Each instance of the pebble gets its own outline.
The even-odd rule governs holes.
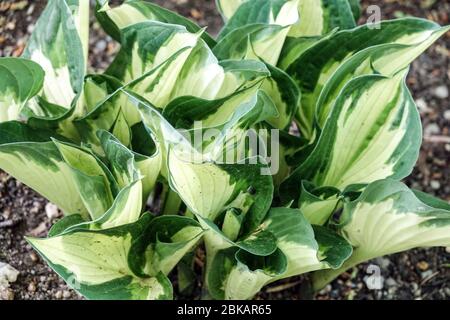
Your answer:
[[[450,253],[450,247],[446,247],[445,251],[446,249],[446,253]]]
[[[45,209],[46,214],[49,219],[52,220],[58,217],[59,216],[59,212],[57,206],[49,202],[49,203],[46,204]]]
[[[10,289],[1,290],[1,287],[0,290],[0,300],[14,300],[14,292]]]
[[[431,188],[435,190],[439,190],[441,187],[440,182],[436,180],[431,180],[430,183]]]
[[[30,282],[27,289],[28,291],[34,293],[36,290],[36,286],[34,282]]]
[[[40,203],[36,201],[32,203],[34,204],[33,205],[31,209],[30,208],[30,213],[36,215],[34,214],[38,214],[42,208]]]
[[[71,292],[66,290],[64,291],[63,292],[63,298],[66,299],[70,298],[71,296]]]
[[[414,292],[414,297],[418,299],[416,300],[420,300],[422,299],[421,296],[422,292],[420,288]]]
[[[450,297],[450,288],[446,287],[445,289],[444,287],[445,294]]]
[[[375,264],[379,265],[382,269],[386,269],[391,263],[391,262],[388,258],[382,257],[380,257],[375,259]]]
[[[424,279],[428,278],[429,277],[433,274],[433,271],[432,270],[428,270],[421,273],[421,278]]]
[[[35,28],[35,25],[34,24],[30,24],[29,26],[28,24],[27,31],[30,35],[34,30]]]
[[[438,98],[443,99],[445,99],[449,97],[449,91],[447,86],[443,85],[436,87],[434,91],[434,95]]]
[[[427,125],[424,130],[426,136],[429,136],[436,135],[440,134],[440,130],[439,126],[435,123],[431,123]]]
[[[8,264],[1,262],[0,263],[0,287],[8,287],[10,282],[11,283],[16,281],[19,274],[19,271],[18,271],[14,268]]]
[[[36,262],[38,261],[38,255],[37,257],[36,253],[32,252],[31,251],[30,256],[31,261]]]
[[[106,50],[107,46],[107,45],[106,41],[102,40],[101,40],[96,43],[96,49],[101,52]]]
[[[395,287],[397,286],[397,282],[391,277],[389,277],[386,281],[385,283],[387,287]]]
[[[423,98],[420,98],[415,101],[417,106],[418,107],[420,112],[424,113],[428,113],[432,111],[433,110],[429,108],[426,102]]]
[[[13,291],[9,288],[10,283],[11,283],[16,281],[19,274],[19,272],[14,268],[8,264],[1,262],[0,263],[0,300],[14,300],[14,295]]]
[[[319,293],[320,295],[324,295],[328,293],[332,290],[332,288],[331,284],[329,284],[325,286]]]
[[[30,16],[32,14],[35,8],[35,5],[34,4],[30,4],[29,8],[28,6],[27,15]]]
[[[420,270],[425,271],[429,269],[429,264],[425,261],[421,261],[417,263],[417,266]]]
[[[61,291],[57,291],[55,294],[55,298],[58,299],[62,299],[63,295],[63,292]]]
[[[450,110],[446,110],[444,113],[444,118],[449,121],[450,121]]]

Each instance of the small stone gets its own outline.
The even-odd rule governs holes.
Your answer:
[[[424,131],[426,136],[438,135],[440,134],[440,130],[439,126],[435,123],[431,123],[425,127]]]
[[[446,249],[446,253],[450,253],[450,247],[446,247],[445,251]]]
[[[19,274],[19,271],[18,271],[14,268],[8,264],[0,262],[0,287],[4,287],[6,288],[10,285],[8,284],[16,281]]]
[[[420,112],[424,113],[428,113],[433,110],[429,108],[426,102],[423,98],[420,98],[415,101],[417,106],[418,107]]]
[[[62,299],[63,295],[63,292],[61,291],[57,291],[55,294],[55,298],[58,299]]]
[[[391,277],[389,277],[386,281],[385,283],[387,287],[396,287],[398,285],[396,281]]]
[[[440,182],[436,180],[431,180],[430,183],[431,188],[435,190],[439,190],[441,187]]]
[[[34,282],[30,282],[27,289],[28,291],[34,293],[36,290],[36,286]]]
[[[380,266],[380,268],[384,269],[388,268],[391,263],[391,262],[388,258],[382,257],[378,257],[380,258],[376,258],[374,262],[379,266]]]
[[[31,261],[36,262],[38,261],[38,255],[37,257],[36,253],[32,252],[31,251],[30,256]]]
[[[425,271],[429,269],[429,264],[425,261],[421,261],[417,263],[417,267],[422,271]]]
[[[450,121],[450,110],[446,110],[444,113],[444,118],[449,121]]]
[[[329,284],[325,286],[319,293],[319,295],[325,295],[331,291],[332,290],[332,286]]]
[[[70,298],[71,296],[71,292],[66,290],[64,291],[63,292],[63,298],[66,299]]]
[[[424,279],[428,278],[429,277],[433,274],[433,271],[432,270],[428,270],[421,273],[421,278]]]
[[[6,30],[14,30],[16,25],[15,24],[14,22],[8,22],[5,27]]]
[[[47,227],[45,222],[41,222],[38,226],[30,231],[29,234],[30,235],[34,237],[38,237],[43,235],[47,230]]]
[[[106,41],[102,40],[101,40],[96,43],[96,49],[100,52],[105,51],[107,47],[107,45]]]
[[[447,288],[444,288],[445,293],[449,298],[450,296],[450,288],[446,287]]]
[[[34,4],[30,4],[29,8],[28,6],[27,15],[30,16],[32,14],[35,8],[35,5]]]
[[[445,99],[449,97],[449,91],[447,87],[448,86],[443,85],[441,86],[436,87],[434,91],[434,95],[438,98],[443,99]]]
[[[10,289],[2,289],[0,286],[0,300],[14,300],[14,292]]]
[[[34,30],[35,28],[35,25],[34,24],[30,24],[29,26],[28,24],[27,31],[30,35]]]
[[[47,215],[47,217],[51,220],[55,219],[56,218],[60,216],[57,206],[51,203],[47,203],[45,207],[45,211]]]
[[[422,300],[421,295],[422,293],[420,287],[418,290],[414,292],[414,296],[416,299],[417,300]]]

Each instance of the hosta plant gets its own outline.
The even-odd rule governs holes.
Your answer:
[[[177,279],[178,292],[187,291],[196,277],[193,267],[195,254],[204,249],[203,299],[251,299],[267,284],[309,272],[313,287],[317,291],[347,269],[373,258],[419,247],[450,246],[450,204],[409,188],[399,181],[410,174],[418,156],[422,132],[419,114],[405,81],[410,63],[450,29],[422,19],[408,18],[358,26],[358,0],[220,0],[216,2],[226,24],[216,38],[189,20],[149,2],[130,0],[113,7],[105,0],[98,0],[95,8],[89,8],[90,0],[49,0],[21,58],[0,58],[0,168],[39,192],[62,210],[66,216],[54,224],[46,238],[26,238],[29,243],[67,283],[88,299],[170,299],[174,295],[171,280]],[[89,10],[121,48],[110,66],[99,74],[87,74]]]

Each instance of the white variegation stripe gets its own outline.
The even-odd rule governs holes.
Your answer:
[[[218,8],[222,15],[225,20],[229,20],[233,15],[242,3],[246,1],[247,0],[216,0],[216,3]]]
[[[81,198],[85,206],[89,212],[93,220],[100,218],[110,207],[113,202],[112,185],[106,171],[107,167],[102,167],[94,155],[75,146],[55,141],[59,151],[64,160],[70,168]]]
[[[130,234],[119,237],[110,236],[98,233],[81,232],[77,232],[72,234],[63,235],[47,239],[28,239],[35,249],[41,253],[53,264],[62,266],[72,273],[78,282],[88,285],[97,285],[123,277],[132,274],[128,266],[128,252],[131,246],[132,238]]]
[[[358,199],[345,203],[343,212],[340,218],[340,222],[337,226],[342,234],[355,249],[352,256],[339,269],[321,271],[313,275],[313,285],[316,290],[320,289],[346,270],[358,264],[374,258],[404,251],[419,247],[450,246],[450,211],[443,208],[435,208],[424,203],[405,185],[399,182],[387,179],[374,182],[367,187]]]
[[[106,212],[104,217],[100,218],[101,229],[106,229],[128,224],[136,222],[139,218],[142,211],[142,207],[143,203],[142,198],[143,191],[142,190],[142,182],[138,180],[126,188],[121,191],[115,200],[111,208]]]
[[[116,24],[119,29],[123,29],[133,24],[141,22],[148,20],[152,20],[152,16],[145,16],[143,13],[133,6],[125,3],[120,6],[111,9],[107,4],[102,10],[106,12],[110,19]]]
[[[147,72],[151,71],[153,68],[162,64],[175,53],[184,48],[189,48],[182,52],[172,61],[158,72],[153,73],[138,83],[133,87],[133,91],[141,95],[158,107],[163,108],[170,102],[172,90],[176,87],[179,75],[191,52],[199,39],[200,34],[180,33],[175,33],[172,37],[169,42],[159,49],[154,59],[150,64],[142,60],[138,53],[138,47],[136,43],[132,53],[131,65],[125,76],[125,82],[129,82],[142,76]],[[147,89],[151,87],[150,91]]]
[[[444,27],[433,31],[429,30],[400,39],[394,43],[380,45],[368,48],[354,55],[350,59],[347,57],[345,62],[340,65],[340,70],[344,70],[348,67],[353,64],[353,59],[359,59],[359,56],[367,56],[367,59],[359,63],[357,68],[347,75],[347,79],[349,79],[366,74],[377,73],[389,76],[393,75],[400,70],[404,69],[433,43],[450,29]],[[332,76],[329,72],[320,82],[318,86],[319,89],[315,90],[314,97],[316,97],[320,94],[317,104],[317,119],[320,126],[323,126],[336,99],[339,92],[345,84],[344,80],[336,88],[336,82],[333,76],[335,69]],[[334,89],[328,92],[330,87]]]
[[[387,200],[377,203],[368,203],[364,202],[358,203],[354,210],[351,221],[341,230],[347,239],[358,249],[366,254],[365,260],[375,257],[404,251],[418,247],[446,246],[450,246],[450,224],[443,227],[424,226],[425,222],[438,218],[435,216],[422,216],[414,212],[406,212],[398,210],[395,198],[388,198]]]
[[[311,224],[316,225],[323,225],[327,222],[329,218],[336,206],[339,200],[334,197],[333,198],[309,203],[301,203],[300,208],[305,217]]]
[[[0,146],[0,167],[5,171],[14,177],[39,193],[53,203],[54,203],[67,214],[71,214],[78,213],[85,217],[88,215],[87,211],[81,199],[76,185],[73,179],[70,168],[66,165],[62,159],[58,160],[50,157],[47,158],[48,164],[40,164],[38,160],[34,161],[30,152],[28,151],[39,152],[41,145],[49,146],[53,143],[22,143],[18,144],[4,145]],[[46,147],[41,152],[47,152]]]
[[[67,64],[58,68],[54,68],[49,58],[43,54],[41,50],[36,50],[31,53],[31,59],[40,65],[44,70],[46,75],[43,90],[43,95],[49,102],[68,108],[76,95],[73,90],[70,84],[70,72]]]
[[[15,97],[12,96],[14,95],[5,95],[1,97],[0,104],[0,122],[5,122],[11,120],[17,120],[19,117],[20,112],[21,108],[21,104],[16,103],[15,101]]]
[[[298,4],[298,10],[300,17],[300,19],[298,23],[292,27],[288,36],[297,37],[306,36],[304,37],[322,35],[325,28],[323,19],[324,11],[321,4],[321,0],[300,0]]]
[[[90,12],[90,0],[78,0],[78,6],[77,10],[73,15],[74,22],[76,27],[83,47],[85,65],[87,69],[88,56],[89,46],[89,26],[90,20],[89,22]],[[69,8],[72,9],[74,8]]]
[[[252,271],[245,265],[239,262],[238,262],[237,266],[233,267],[225,283],[224,290],[226,300],[245,300],[250,299],[258,293],[264,285],[274,278],[261,270]]]
[[[215,219],[229,201],[233,194],[235,185],[231,183],[230,177],[227,173],[211,163],[191,163],[188,158],[182,159],[173,151],[169,153],[168,162],[168,167],[170,175],[170,182],[173,188],[175,189],[186,204],[193,212],[211,220]]]
[[[330,165],[323,175],[320,185],[333,186],[342,189],[351,184],[369,182],[392,176],[395,172],[396,161],[392,161],[392,157],[407,132],[408,119],[412,116],[411,111],[405,99],[403,84],[405,73],[401,72],[392,79],[377,81],[370,89],[366,90],[358,97],[358,101],[353,101],[353,96],[349,96],[345,101],[337,122],[337,130],[331,154]],[[381,126],[377,121],[387,111],[388,115]],[[399,111],[403,113],[399,124],[394,125],[399,115]]]
[[[160,254],[157,250],[152,250],[148,249],[146,253],[148,260],[145,270],[148,274],[153,274],[161,271],[163,274],[167,275],[175,268],[178,263],[198,242],[203,234],[202,229],[197,226],[187,226],[179,231],[171,237],[171,243],[157,243],[156,246],[161,245],[178,246],[175,252],[169,256]],[[152,256],[152,258],[148,257]]]
[[[159,147],[157,152],[154,156],[150,157],[145,157],[141,159],[135,160],[135,165],[139,171],[140,175],[142,176],[143,192],[143,201],[146,201],[151,192],[154,188],[161,171],[163,164],[163,155]]]

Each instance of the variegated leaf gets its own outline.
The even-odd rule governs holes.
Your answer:
[[[289,36],[294,37],[307,37],[324,35],[336,28],[338,28],[342,30],[354,28],[356,26],[354,14],[353,10],[357,10],[357,5],[354,0],[299,0],[298,7],[300,18],[299,22],[291,28]]]
[[[188,31],[192,33],[198,33],[201,29],[198,25],[180,15],[148,1],[136,0],[128,0],[119,6],[111,8],[108,0],[97,0],[97,9],[96,16],[103,27],[112,37],[119,41],[120,41],[120,34],[121,30],[133,24],[146,21],[154,21],[185,26]],[[203,32],[201,38],[211,47],[215,46],[215,41],[207,32]]]
[[[42,68],[34,62],[26,59],[16,58],[0,58],[0,122],[3,122],[11,120],[18,120],[21,112],[27,101],[39,93],[42,88],[45,74]]]
[[[117,183],[108,169],[95,155],[74,145],[53,140],[62,157],[72,172],[73,178],[77,186],[78,192],[92,219],[96,219],[102,216],[112,205],[114,197],[118,192]]]
[[[90,231],[83,229],[77,229],[45,239],[27,238],[28,242],[36,249],[60,276],[64,278],[69,285],[89,299],[151,300],[172,298],[172,287],[170,281],[161,273],[155,276],[138,277],[133,271],[131,265],[137,257],[131,254],[134,247],[148,245],[142,237],[144,232],[152,222],[152,217],[148,214],[135,223],[105,230]]]
[[[401,50],[396,54],[392,54],[392,50],[387,50],[387,56],[383,57],[383,52],[377,53],[376,60],[381,59],[377,65],[383,74],[389,76],[408,66],[412,61],[440,36],[446,32],[449,28],[443,28],[432,22],[415,18],[406,18],[381,22],[380,28],[374,28],[370,25],[361,26],[351,30],[345,30],[327,35],[306,50],[288,66],[284,63],[287,73],[299,84],[302,94],[301,107],[297,116],[303,136],[310,139],[314,137],[314,122],[319,97],[328,81],[334,74],[339,72],[341,65],[347,60],[360,51],[381,44],[398,44],[411,46],[409,50]],[[354,73],[360,75],[374,72],[367,63],[370,63],[370,59],[360,66],[355,65]],[[327,114],[319,117],[323,125]],[[342,87],[346,81],[337,83]],[[337,94],[339,89],[332,93]]]
[[[253,58],[260,59],[271,65],[276,65],[278,61],[285,39],[292,25],[298,21],[298,13],[296,9],[297,1],[282,1],[276,0],[270,1],[258,0],[244,2],[238,9],[235,14],[229,21],[221,33],[219,43],[214,47],[213,52],[220,60],[227,59],[234,59]]]
[[[207,278],[209,291],[215,299],[250,299],[265,285],[274,281],[316,270],[332,268],[339,268],[351,254],[352,250],[351,246],[343,239],[325,228],[319,227],[312,228],[299,210],[283,208],[272,208],[261,227],[262,230],[270,231],[276,237],[278,249],[268,256],[256,256],[236,248],[223,249],[217,252],[212,262],[211,271]]]
[[[88,43],[89,13],[89,0],[50,0],[45,10],[39,19],[25,51],[23,57],[33,60],[41,66],[45,72],[45,77],[42,95],[47,101],[64,107],[70,109],[76,96],[81,93],[86,67]]]
[[[414,102],[405,83],[406,69],[391,77],[387,77],[379,75],[371,75],[359,77],[351,81],[345,86],[336,102],[331,114],[315,147],[311,154],[292,174],[283,184],[282,189],[286,200],[298,197],[301,179],[312,181],[316,186],[331,186],[342,190],[353,184],[363,184],[390,177],[396,179],[402,179],[411,173],[418,156],[421,140],[421,127],[420,118]]]
[[[448,203],[444,203],[429,196],[424,197],[420,195],[420,199],[402,183],[391,180],[380,180],[369,185],[357,200],[346,202],[338,226],[342,234],[355,248],[352,256],[342,267],[336,270],[322,271],[314,275],[313,280],[314,288],[319,289],[346,270],[362,262],[381,256],[396,253],[418,247],[428,247],[441,246],[448,247],[450,243],[450,212]]]
[[[0,124],[0,167],[5,171],[20,181],[24,183],[54,203],[67,214],[79,214],[87,218],[88,212],[81,198],[76,184],[73,179],[71,170],[64,161],[55,145],[51,140],[52,137],[64,138],[55,135],[52,131],[40,130],[36,130],[20,122],[6,122]]]

